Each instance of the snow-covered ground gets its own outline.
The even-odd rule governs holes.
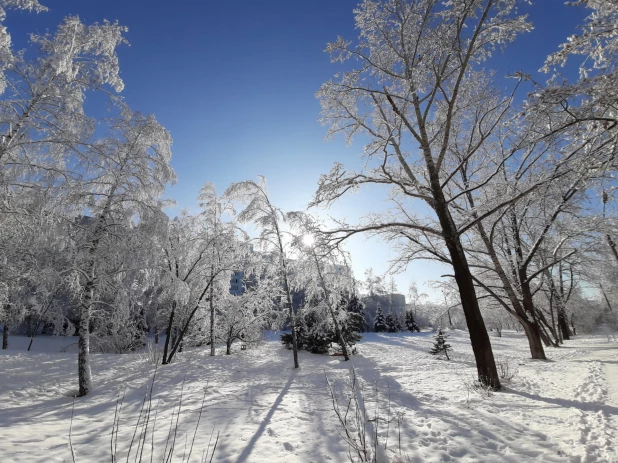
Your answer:
[[[453,347],[451,361],[439,360],[427,353],[432,343],[432,333],[366,334],[351,362],[343,362],[341,358],[300,353],[301,369],[293,370],[291,353],[278,344],[275,336],[257,348],[209,358],[207,349],[185,352],[178,363],[158,368],[152,403],[157,412],[154,440],[155,461],[161,461],[173,411],[177,410],[182,382],[185,377],[174,461],[186,461],[203,398],[204,406],[190,461],[200,461],[213,430],[220,435],[213,462],[346,462],[347,446],[338,434],[331,401],[326,385],[326,376],[335,383],[336,390],[343,394],[350,366],[364,384],[370,414],[375,408],[371,401],[377,384],[383,417],[404,413],[401,427],[393,420],[388,427],[388,456],[400,452],[411,462],[618,462],[618,343],[603,336],[582,336],[558,349],[548,349],[549,362],[528,360],[527,345],[521,334],[505,332],[503,338],[491,338],[498,361],[507,361],[516,374],[501,393],[487,393],[472,387],[475,370],[466,332],[452,331],[448,340]],[[144,355],[93,355],[93,370],[96,389],[91,395],[72,401],[76,385],[76,353],[58,351],[75,341],[70,338],[35,338],[32,352],[25,352],[28,339],[12,337],[10,348],[0,354],[0,462],[72,462],[68,439],[73,404],[72,441],[78,463],[110,461],[110,440],[117,399],[124,393],[117,444],[119,461],[124,460],[154,367]],[[150,461],[152,421],[144,451],[144,461]],[[386,441],[387,425],[379,428],[382,444]]]

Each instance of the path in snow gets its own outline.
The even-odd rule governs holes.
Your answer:
[[[575,391],[575,398],[591,407],[581,409],[580,440],[584,450],[581,459],[576,457],[575,461],[590,462],[618,462],[618,405],[618,353],[616,349],[606,344],[588,348],[588,355],[578,360],[587,364],[587,373],[583,378],[581,384]]]

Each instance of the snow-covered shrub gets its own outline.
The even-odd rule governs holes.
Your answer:
[[[147,363],[154,365],[159,365],[161,362],[163,353],[162,349],[159,344],[155,344],[151,339],[146,343],[146,347],[144,351],[141,355],[141,358]]]
[[[496,365],[498,372],[500,378],[506,382],[510,382],[517,375],[518,369],[513,367],[510,362],[509,358],[504,358],[500,359],[496,359]]]
[[[178,403],[171,414],[170,422],[162,425],[168,431],[161,440],[156,438],[159,433],[157,426],[162,420],[157,421],[158,409],[162,401],[153,400],[153,391],[156,380],[156,370],[146,390],[139,413],[132,428],[120,440],[122,447],[118,448],[121,416],[126,395],[119,396],[116,405],[111,431],[110,454],[112,462],[131,461],[139,463],[153,461],[153,459],[166,462],[179,461],[174,459],[174,455],[182,455],[180,461],[189,461],[194,449],[195,440],[199,429],[207,391],[205,389],[201,405],[198,410],[198,418],[192,433],[188,432],[183,436],[178,432],[180,427],[180,416],[186,413],[182,408],[182,403],[184,387],[184,379],[181,386]],[[215,437],[213,429],[207,448],[203,450],[200,461],[212,462],[214,457],[219,437],[219,432]],[[73,414],[69,430],[69,449],[72,455],[72,461],[77,463],[79,451],[73,444],[72,437]]]
[[[400,463],[405,462],[401,449],[401,440],[395,454],[386,448],[390,432],[396,428],[400,431],[404,418],[404,411],[397,411],[393,415],[389,396],[385,399],[380,393],[377,382],[372,388],[364,388],[354,369],[352,368],[342,390],[338,392],[334,384],[327,378],[327,386],[336,420],[337,431],[349,448],[348,459],[350,463]],[[369,403],[375,405],[370,408]],[[390,426],[393,422],[397,426]]]

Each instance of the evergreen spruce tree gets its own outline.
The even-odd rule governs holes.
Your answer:
[[[346,308],[348,315],[349,320],[348,323],[349,329],[355,331],[359,333],[367,331],[367,325],[365,317],[365,306],[355,294],[347,301]]]
[[[444,354],[447,360],[451,360],[448,355],[448,351],[452,350],[450,344],[446,343],[446,339],[449,335],[444,334],[440,328],[434,338],[435,340],[434,345],[429,352],[434,355],[440,355]]]
[[[383,314],[382,315],[382,310],[380,306],[378,305],[375,318],[374,321],[374,332],[387,332],[388,328],[386,324],[386,320]]]
[[[405,322],[406,326],[406,328],[411,332],[420,332],[420,328],[415,320],[414,315],[412,310],[410,310],[406,312]]]
[[[394,333],[392,332],[397,332],[401,331],[401,327],[398,319],[396,315],[395,315],[391,312],[390,312],[386,315],[385,320],[385,322],[387,330],[387,332]]]

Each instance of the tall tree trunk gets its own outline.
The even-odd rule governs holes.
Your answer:
[[[613,254],[617,261],[618,261],[618,250],[616,244],[613,240],[611,236],[612,235],[607,234],[606,237],[609,245],[611,249]]]
[[[493,354],[491,343],[480,309],[470,268],[456,227],[449,210],[441,187],[439,178],[435,169],[428,166],[434,201],[433,206],[441,225],[444,240],[449,253],[468,329],[477,368],[478,378],[481,383],[495,390],[500,390],[501,386]]]
[[[551,325],[554,331],[555,329],[556,331],[556,318],[555,316],[553,300],[554,300],[554,295],[553,291],[550,291],[549,306],[551,321]]]
[[[211,283],[210,290],[210,296],[209,300],[210,308],[210,355],[215,356],[215,317],[214,294],[214,284]],[[211,266],[211,282],[213,281],[214,275],[213,276],[214,270]]]
[[[542,341],[541,336],[541,332],[538,326],[534,323],[527,320],[520,320],[521,327],[523,327],[527,337],[531,354],[533,359],[546,359]]]
[[[450,213],[440,178],[440,165],[436,165],[432,154],[430,136],[425,125],[425,120],[422,115],[423,110],[417,94],[413,93],[412,97],[421,140],[421,147],[427,170],[432,198],[429,204],[435,212],[440,223],[443,238],[449,253],[454,272],[455,279],[459,290],[462,305],[476,362],[479,381],[483,384],[495,390],[500,390],[501,386],[492,350],[491,342],[480,310],[472,276],[457,227]],[[403,156],[399,154],[398,159],[411,181],[415,183],[415,178]],[[387,91],[387,98],[395,113],[407,121]],[[445,131],[450,131],[450,125]],[[448,137],[448,133],[445,137],[445,143]],[[450,104],[455,104],[453,99]]]
[[[159,345],[159,335],[158,316],[159,307],[158,304],[155,307],[154,320],[155,320],[154,325],[154,333],[155,345]]]
[[[172,331],[174,316],[175,315],[176,301],[172,301],[172,308],[170,314],[168,325],[166,332],[166,338],[164,346],[163,356],[162,360],[162,364],[165,365],[169,363],[170,359],[168,359],[168,351],[170,343],[170,339],[172,335]]]
[[[443,235],[450,257],[462,305],[476,362],[478,376],[480,383],[499,391],[501,387],[489,336],[481,314],[470,269],[460,239],[441,190],[437,191],[434,187],[435,209],[441,224]]]
[[[566,296],[565,291],[563,277],[563,266],[561,261],[559,264],[559,296],[558,319],[558,325],[561,331],[563,340],[570,340],[571,335],[568,323],[568,318],[566,312],[567,294]]]
[[[608,311],[611,312],[613,311],[612,308],[610,301],[602,285],[600,283],[600,288],[601,290],[607,305]]]
[[[8,348],[8,343],[9,329],[8,324],[6,321],[3,325],[3,332],[2,349],[4,350]]]
[[[226,343],[226,355],[230,355],[231,353],[231,348],[233,341],[233,335],[232,331],[233,329],[234,328],[230,327],[227,338]]]
[[[563,308],[559,306],[558,313],[558,326],[561,333],[562,340],[570,340],[570,329],[569,329],[567,316]]]
[[[451,252],[451,261],[453,265],[455,276],[459,291],[462,305],[476,362],[478,377],[481,383],[495,390],[500,390],[501,386],[493,355],[490,339],[485,326],[478,303],[471,274],[461,244],[458,239],[452,242],[451,246],[447,246]]]
[[[280,269],[282,274],[282,278],[286,295],[287,304],[289,309],[289,314],[292,331],[292,342],[293,352],[294,368],[299,368],[297,336],[296,329],[296,323],[288,277],[287,265],[282,241],[281,234],[277,220],[274,221],[278,240],[278,244],[280,256]]]
[[[94,271],[90,273],[91,279],[86,283],[83,295],[83,300],[80,312],[79,330],[78,351],[78,373],[79,397],[87,395],[92,389],[92,379],[90,363],[90,346],[89,342],[91,309],[94,293]]]

